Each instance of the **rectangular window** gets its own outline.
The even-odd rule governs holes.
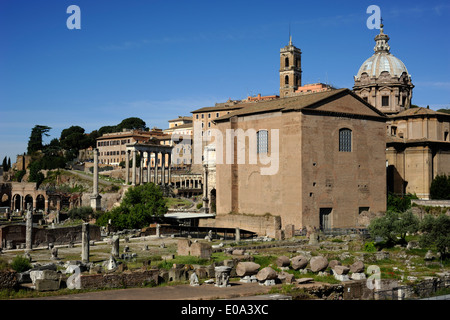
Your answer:
[[[389,106],[389,96],[382,96],[382,104],[383,108],[385,106]]]
[[[339,132],[339,151],[342,152],[351,152],[352,150],[352,131],[349,129],[345,129],[340,129]]]
[[[268,153],[268,131],[266,130],[261,130],[257,132],[257,153],[260,154],[264,154]]]

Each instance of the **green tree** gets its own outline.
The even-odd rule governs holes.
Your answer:
[[[2,167],[4,171],[8,171],[8,168],[7,157],[5,156],[2,163]]]
[[[41,165],[39,161],[34,161],[28,167],[30,172],[29,176],[28,181],[32,182],[36,182],[37,186],[39,186],[45,178],[43,174],[40,170],[41,170]]]
[[[448,256],[450,248],[450,217],[444,214],[440,215],[436,218],[429,214],[424,217],[421,223],[419,228],[422,233],[420,243],[422,247],[426,247],[435,246],[442,258],[446,258]]]
[[[30,155],[37,151],[42,150],[43,146],[43,135],[48,136],[49,136],[48,132],[52,129],[49,126],[37,125],[32,129],[31,134],[28,143],[27,149],[27,153]]]
[[[106,225],[110,219],[111,220],[111,224],[119,229],[138,228],[142,228],[148,226],[156,218],[164,215],[168,210],[164,199],[162,190],[156,185],[152,183],[145,184],[129,188],[125,194],[120,206],[119,206],[108,212],[101,215],[97,221],[97,224],[102,225]]]
[[[140,130],[145,130],[147,129],[145,121],[137,117],[130,117],[130,118],[123,119],[121,123],[116,126],[117,131],[121,131],[124,129],[128,129],[133,130],[131,129]]]
[[[372,237],[376,237],[378,236],[384,238],[388,246],[391,246],[399,242],[403,244],[406,243],[406,237],[407,233],[414,233],[418,231],[419,227],[419,219],[413,214],[411,210],[408,210],[402,213],[391,211],[387,211],[385,215],[379,218],[372,220],[368,228],[369,231]],[[400,241],[397,240],[400,238]]]
[[[79,126],[70,126],[72,127],[62,130],[60,138],[60,143],[61,147],[67,150],[77,151],[81,149],[84,149],[88,147],[90,143],[90,139],[85,133],[85,129]]]
[[[430,187],[430,195],[431,199],[450,200],[450,177],[444,174],[442,175],[437,175],[433,180]]]

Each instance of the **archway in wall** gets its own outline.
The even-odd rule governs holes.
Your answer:
[[[12,211],[20,211],[21,209],[22,198],[19,194],[15,194],[12,199]]]
[[[25,206],[24,206],[23,210],[27,210],[30,205],[30,208],[33,208],[33,197],[29,194],[25,196],[25,200],[24,202]]]
[[[40,210],[44,211],[45,209],[45,199],[43,195],[38,195],[36,199],[36,210]]]

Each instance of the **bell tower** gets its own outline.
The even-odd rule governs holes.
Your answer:
[[[292,41],[292,37],[290,35],[289,44],[283,48],[280,49],[280,72],[279,70],[280,78],[280,97],[290,96],[298,87],[301,87],[301,50],[293,45]]]

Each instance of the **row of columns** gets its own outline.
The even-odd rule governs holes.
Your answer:
[[[26,199],[27,196],[30,196],[32,199],[32,208],[37,208],[37,200],[38,196],[42,196],[44,199],[44,212],[48,212],[49,206],[49,199],[43,195],[41,194],[40,194],[35,197],[28,195],[24,196],[19,194],[14,194],[12,198],[11,199],[11,211],[13,212],[17,210],[17,209],[22,212],[25,211]],[[60,198],[59,200],[58,198],[57,203],[58,211],[60,208]],[[18,208],[16,205],[17,201],[17,197],[20,197],[20,200]]]
[[[180,176],[180,188],[197,189],[201,188],[201,178],[194,178],[187,176]]]
[[[147,178],[146,183],[151,182],[164,185],[171,184],[171,152],[146,152],[147,154]],[[131,150],[132,157],[131,180],[131,184],[134,185],[139,184],[144,182],[144,161],[143,152],[136,150]],[[129,155],[127,154],[125,161],[126,166],[125,179],[125,184],[129,185],[130,181],[130,174]],[[136,166],[137,154],[139,151],[141,155],[141,161],[139,171],[139,183],[137,180],[137,164]],[[153,153],[154,154],[155,164],[153,172],[153,181],[152,181],[151,160],[151,156],[149,156]],[[158,163],[159,155],[161,155],[162,162],[160,166],[161,174],[158,173],[159,169]],[[168,160],[166,165],[166,155],[168,155]]]

